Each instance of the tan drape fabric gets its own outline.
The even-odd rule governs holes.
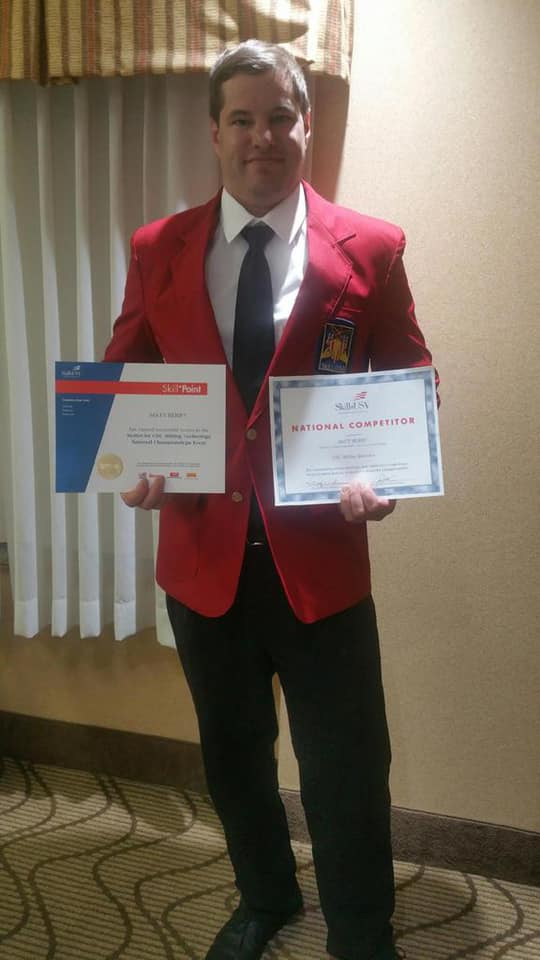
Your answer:
[[[39,80],[42,76],[42,52],[43,32],[41,24],[41,0],[0,0],[0,79],[28,79]]]
[[[298,58],[311,64],[311,72],[349,79],[353,26],[353,0],[0,0],[0,79],[29,79],[42,82],[66,82],[87,76],[109,77],[142,74],[184,73],[209,69],[223,48],[251,37],[286,44]]]

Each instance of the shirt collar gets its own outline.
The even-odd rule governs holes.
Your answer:
[[[306,202],[304,190],[300,183],[297,188],[288,196],[273,208],[262,218],[255,218],[224,188],[222,192],[221,205],[221,223],[227,243],[231,243],[246,226],[251,223],[262,222],[268,224],[281,239],[288,244],[292,244],[305,220],[306,216]]]

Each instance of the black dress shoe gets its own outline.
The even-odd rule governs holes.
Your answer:
[[[205,960],[260,960],[267,944],[277,932],[300,911],[301,907],[292,913],[284,914],[267,914],[251,911],[245,904],[241,903],[224,926],[217,935],[207,955]]]
[[[406,955],[403,951],[398,948],[394,946],[391,946],[386,948],[382,953],[377,953],[375,956],[375,960],[406,960]]]
[[[373,960],[407,960],[406,955],[402,950],[391,944],[384,947],[381,953],[380,949],[377,953],[373,955]],[[328,960],[338,960],[332,954],[328,954]]]

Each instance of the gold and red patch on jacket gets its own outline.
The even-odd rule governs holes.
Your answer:
[[[319,355],[316,369],[321,372],[344,373],[350,368],[355,327],[354,323],[343,318],[337,318],[325,323],[323,329],[320,344]]]

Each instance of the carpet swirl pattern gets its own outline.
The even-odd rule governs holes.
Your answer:
[[[237,898],[219,824],[206,796],[193,792],[7,759],[3,763],[0,780],[0,960],[203,960],[212,938],[234,906]],[[540,890],[521,885],[406,863],[396,863],[398,891],[395,921],[399,942],[410,960],[540,960]],[[277,936],[267,949],[268,960],[322,960],[325,956],[325,927],[319,908],[309,846],[294,844],[307,909],[304,917]]]

